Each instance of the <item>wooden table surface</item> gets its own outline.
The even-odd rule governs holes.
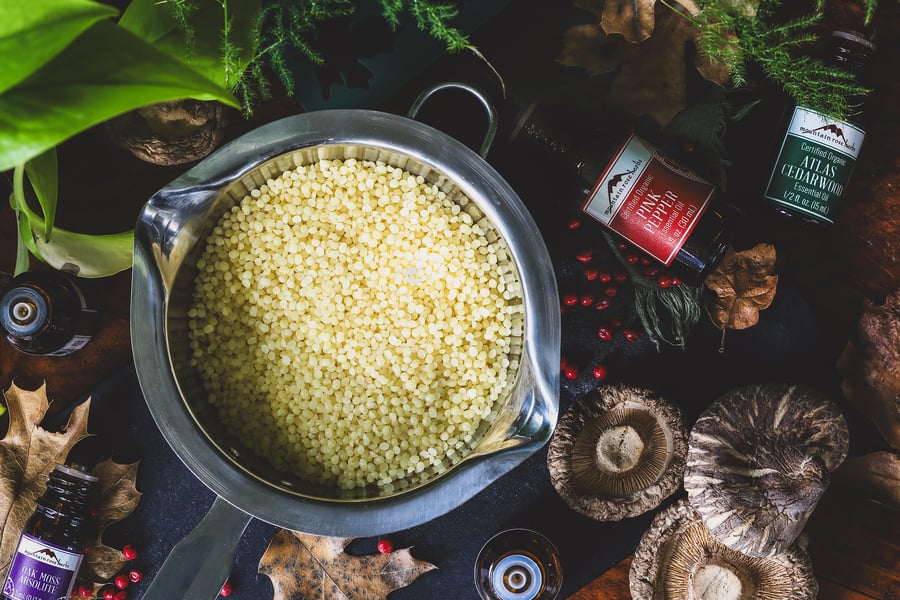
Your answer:
[[[900,513],[883,505],[853,497],[844,490],[829,490],[808,523],[809,550],[820,587],[820,598],[827,600],[900,599]],[[35,358],[18,353],[6,341],[0,342],[0,384],[5,390],[14,378],[23,386],[47,381],[52,414],[75,401],[112,372],[131,361],[129,330],[130,271],[112,277],[86,282],[89,293],[99,300],[103,316],[101,326],[93,341],[75,355],[58,358]],[[898,180],[900,176],[900,63],[900,14],[889,7],[881,11],[878,22],[885,51],[890,53],[887,70],[880,75],[882,91],[877,108],[890,135],[875,136],[857,167],[853,186],[862,206],[881,207],[881,226],[896,232],[900,227]],[[104,212],[67,213],[61,205],[60,218],[73,226],[123,228],[132,225],[143,199],[184,170],[178,167],[154,168],[121,157],[116,151],[101,144],[102,157],[93,153],[91,160],[103,160],[108,166],[103,187],[74,175],[70,186],[81,186],[84,194],[110,195],[112,190],[130,190],[130,194],[117,208]],[[866,227],[852,222],[837,231],[846,245],[853,246],[853,252],[833,267],[842,271],[808,277],[808,286],[825,288],[829,276],[838,282],[835,301],[826,314],[840,314],[843,308],[899,284],[896,246],[869,248],[869,255],[860,259],[859,244],[865,245]],[[628,599],[628,570],[631,558],[627,558],[569,599]],[[283,97],[271,102],[252,120],[237,119],[227,134],[231,138],[261,123],[301,110],[294,100]],[[15,233],[11,210],[0,210],[0,271],[11,272],[14,263]],[[62,150],[60,163],[69,163],[74,173],[86,165],[77,145]],[[95,145],[100,134],[94,131],[78,143]],[[523,2],[526,10],[539,10],[535,2]],[[499,41],[480,40],[482,49]],[[871,207],[860,214],[873,215]],[[5,430],[5,423],[0,419],[0,431]]]

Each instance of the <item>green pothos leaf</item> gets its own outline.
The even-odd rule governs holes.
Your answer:
[[[221,102],[239,109],[239,104],[233,95],[184,63],[157,49],[123,28],[108,20],[95,23],[60,53],[22,82],[0,95],[0,172],[25,162],[92,126],[141,106],[186,98]]]
[[[97,21],[113,17],[117,12],[115,8],[89,0],[42,0],[38,2],[24,2],[20,0],[0,0],[0,53],[0,57],[5,57],[0,74],[0,92],[7,90],[27,77],[61,51],[79,35]]]
[[[114,234],[96,235],[76,233],[59,228],[55,228],[52,242],[47,240],[44,219],[32,211],[25,201],[24,195],[14,192],[11,196],[11,204],[17,213],[19,242],[16,274],[28,269],[28,252],[47,264],[57,269],[70,271],[80,277],[93,278],[109,276],[130,268],[132,263],[133,243],[134,236],[133,230]],[[19,261],[23,262],[24,268],[19,269]]]
[[[55,219],[58,195],[58,168],[56,147],[54,147],[29,161],[25,165],[25,173],[36,195],[44,217],[46,235],[49,242]]]

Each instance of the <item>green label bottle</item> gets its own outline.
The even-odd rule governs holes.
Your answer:
[[[833,225],[838,205],[847,187],[865,137],[858,113],[846,121],[838,120],[811,108],[797,105],[793,107],[779,152],[764,192],[764,197],[780,214],[818,225]],[[841,31],[833,32],[829,62],[858,76],[875,46],[860,35]]]

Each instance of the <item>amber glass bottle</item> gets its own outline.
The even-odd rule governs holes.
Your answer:
[[[819,226],[832,225],[865,137],[864,122],[861,99],[849,99],[854,113],[845,121],[837,120],[820,111],[794,104],[787,111],[779,150],[762,196],[772,210],[788,219]],[[860,34],[835,30],[830,39],[827,62],[853,74],[857,83],[863,85],[863,71],[876,46]]]
[[[27,523],[12,559],[9,571],[3,587],[1,600],[56,600],[70,597],[84,553],[84,537],[90,491],[97,478],[77,468],[58,464],[49,476],[45,493],[38,501],[36,510]]]
[[[577,147],[554,127],[538,107],[533,105],[519,113],[510,136],[512,140],[543,148],[577,167],[583,188],[582,210],[608,230],[642,251],[649,257],[671,270],[672,274],[686,282],[698,285],[719,264],[728,247],[729,236],[715,186],[672,160],[647,141],[631,133],[617,145],[610,144],[605,147]]]
[[[481,550],[476,560],[475,571],[476,588],[482,600],[555,600],[562,586],[563,574],[557,549],[548,539],[539,533],[526,529],[511,529],[499,533],[490,539]]]
[[[85,296],[73,277],[56,270],[42,270],[23,273],[11,280],[0,294],[0,328],[9,342],[20,351],[33,355],[60,356],[72,353],[86,345],[92,336],[97,324],[97,312],[88,307]]]

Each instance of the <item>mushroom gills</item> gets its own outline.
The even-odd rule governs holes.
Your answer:
[[[583,493],[622,498],[644,489],[653,484],[665,470],[673,451],[670,437],[653,414],[646,410],[625,406],[618,406],[608,411],[591,416],[587,419],[572,448],[571,463],[573,481],[577,489]]]
[[[700,522],[696,522],[686,529],[671,542],[670,558],[664,574],[665,597],[692,600],[789,600],[792,596],[793,583],[789,573],[778,563],[748,556],[732,550],[715,540]]]

